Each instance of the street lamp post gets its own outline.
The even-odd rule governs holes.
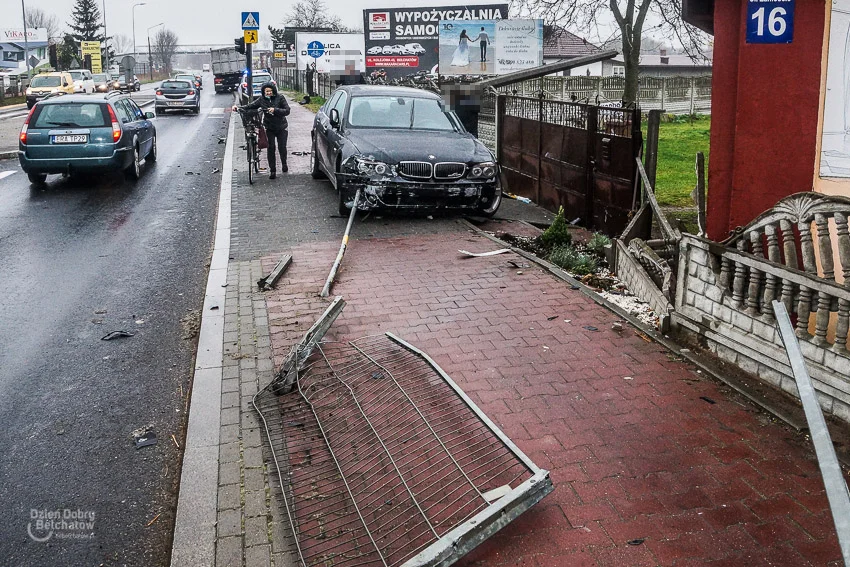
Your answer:
[[[108,38],[106,26],[106,15],[105,0],[102,1],[103,13],[104,42],[104,54],[105,64],[102,70],[104,72],[109,73],[109,59],[108,42]]]
[[[152,70],[152,53],[150,39],[150,30],[164,24],[164,22],[162,22],[148,28],[147,29],[147,41],[148,45],[149,65],[149,76],[151,81],[153,81]]]
[[[132,15],[133,37],[133,51],[134,67],[133,72],[135,72],[135,61],[137,56],[136,45],[135,22],[135,7],[142,6],[146,4],[145,2],[138,2],[133,5],[132,10]]]

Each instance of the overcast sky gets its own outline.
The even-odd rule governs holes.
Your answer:
[[[136,41],[140,44],[146,43],[147,29],[161,22],[177,34],[181,44],[227,44],[241,34],[240,15],[242,11],[260,11],[261,33],[267,33],[267,25],[280,25],[293,2],[267,1],[236,2],[225,0],[105,0],[106,8],[107,33],[111,36],[121,33],[132,39],[132,5],[144,1],[146,5],[135,7],[136,25]],[[362,9],[367,8],[383,8],[388,7],[458,5],[466,4],[455,0],[428,0],[424,3],[399,0],[326,0],[329,11],[340,16],[347,25],[354,27],[362,27]],[[74,0],[25,0],[26,7],[37,7],[57,15],[66,28],[74,5]],[[21,27],[20,4],[13,12],[12,22],[6,23],[6,16],[15,4],[10,0],[3,0],[3,27]],[[499,2],[473,2],[468,4],[483,4]],[[102,9],[104,0],[98,0]]]

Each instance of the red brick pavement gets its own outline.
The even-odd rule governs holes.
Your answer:
[[[493,243],[475,234],[458,233],[393,239],[353,241],[333,291],[349,302],[329,338],[342,339],[392,331],[429,353],[531,459],[550,471],[556,491],[469,555],[460,566],[507,565],[535,567],[626,566],[810,566],[840,565],[840,553],[817,465],[806,441],[724,387],[699,374],[655,342],[646,342],[629,327],[619,334],[610,329],[617,316],[536,266],[520,272],[506,263],[514,254],[462,260],[456,250],[485,251],[495,248]],[[271,336],[277,365],[328,303],[317,297],[337,250],[336,242],[295,247],[293,265],[267,298]],[[277,258],[265,258],[264,270],[271,270]]]

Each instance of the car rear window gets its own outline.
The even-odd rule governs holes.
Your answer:
[[[94,73],[93,78],[95,82],[104,82],[108,80],[108,76],[104,74],[95,74]]]
[[[174,79],[192,82],[196,79],[193,75],[179,75],[174,77],[176,78]]]
[[[102,127],[109,126],[111,122],[105,104],[95,103],[63,103],[55,104],[40,105],[33,121],[33,128],[59,128]]]
[[[191,88],[192,84],[187,81],[184,81],[167,81],[162,83],[161,89],[186,89]]]
[[[61,82],[61,77],[57,76],[37,76],[32,79],[30,87],[56,87],[60,86]]]

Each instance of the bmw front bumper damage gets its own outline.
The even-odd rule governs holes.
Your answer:
[[[361,211],[385,209],[418,210],[436,210],[443,209],[481,211],[487,211],[501,201],[501,186],[499,174],[489,179],[469,179],[463,178],[455,180],[421,179],[409,179],[398,174],[394,168],[379,174],[375,172],[365,173],[358,171],[357,163],[361,156],[353,156],[342,164],[342,170],[339,175],[338,185],[342,200],[348,208],[352,208],[357,189],[361,189],[361,197],[357,207]]]

